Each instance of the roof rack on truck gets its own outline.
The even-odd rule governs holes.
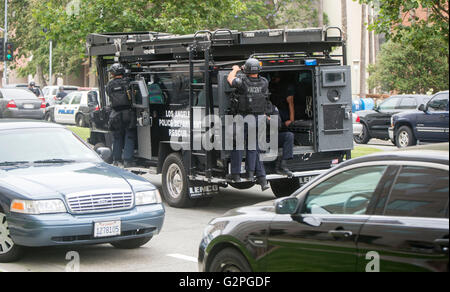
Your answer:
[[[326,28],[290,29],[277,29],[241,32],[227,29],[219,29],[215,31],[199,31],[194,34],[186,35],[178,35],[154,32],[90,34],[87,40],[88,56],[114,56],[119,57],[123,60],[141,58],[142,61],[149,60],[166,60],[189,59],[189,47],[198,51],[204,51],[207,47],[211,48],[215,59],[245,58],[253,54],[284,52],[303,52],[309,55],[321,53],[328,58],[335,47],[346,47],[342,35],[342,31],[336,27]],[[332,56],[344,58],[342,62],[346,65],[345,54]]]

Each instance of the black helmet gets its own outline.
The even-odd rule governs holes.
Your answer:
[[[108,72],[115,76],[124,75],[125,73],[125,69],[122,64],[118,63],[114,63],[109,69]]]
[[[262,68],[261,67],[260,61],[254,58],[250,58],[245,62],[244,69],[245,70],[243,70],[245,74],[258,74],[260,73]]]
[[[33,81],[32,80],[29,84],[29,86],[35,87],[33,86],[35,86],[35,82]]]

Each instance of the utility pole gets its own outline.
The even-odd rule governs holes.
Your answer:
[[[50,53],[49,54],[49,86],[53,85],[52,82],[52,51],[53,45],[52,40],[50,40],[49,49]]]
[[[8,0],[5,0],[5,16],[4,39],[4,48],[6,48],[6,44],[8,40]],[[5,85],[9,84],[8,83],[8,82],[7,61],[5,59],[4,64],[3,83]],[[4,52],[2,52],[0,53],[4,54]]]

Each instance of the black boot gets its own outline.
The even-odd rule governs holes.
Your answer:
[[[227,176],[227,180],[231,181],[235,183],[241,182],[241,179],[240,174],[228,174]]]
[[[246,177],[249,181],[253,181],[255,180],[254,176],[255,177],[254,171],[248,171],[246,175]]]
[[[263,175],[262,177],[258,177],[257,180],[258,183],[261,187],[261,189],[263,192],[269,189],[271,187],[268,184],[268,183],[265,177]]]
[[[293,173],[288,169],[287,164],[287,160],[277,160],[276,165],[276,173],[282,175],[288,176],[289,178],[293,177]]]

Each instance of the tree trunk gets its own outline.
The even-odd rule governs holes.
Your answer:
[[[318,23],[319,27],[323,27],[324,25],[324,20],[323,16],[324,12],[323,7],[323,0],[318,0]]]
[[[366,24],[366,15],[367,17],[366,11],[367,5],[363,3],[362,7],[361,28],[361,43],[360,64],[360,96],[361,98],[365,97],[366,93],[366,31],[367,33]]]
[[[341,0],[341,23],[342,27],[343,35],[344,40],[347,40],[348,27],[347,12],[347,0]]]
[[[43,71],[42,66],[43,65],[37,64],[36,67],[36,71],[37,85],[38,85],[42,88],[46,86],[47,86],[46,80],[45,80]]]

